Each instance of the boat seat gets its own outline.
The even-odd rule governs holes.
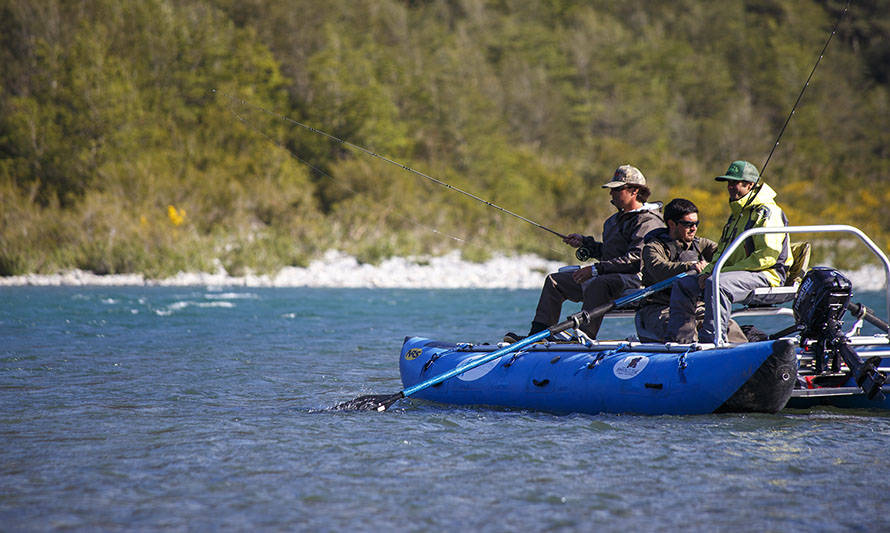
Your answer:
[[[793,300],[797,292],[797,285],[792,286],[768,287],[762,287],[754,289],[745,299],[740,302],[743,306],[750,307],[768,307],[780,305]]]
[[[746,298],[739,303],[746,307],[768,307],[777,306],[791,301],[795,298],[799,284],[808,269],[811,253],[811,244],[805,240],[800,242],[791,244],[791,250],[793,261],[789,269],[785,284],[778,287],[763,287],[754,289]]]

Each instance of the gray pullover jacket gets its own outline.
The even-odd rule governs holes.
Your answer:
[[[662,203],[645,203],[642,208],[632,211],[615,213],[604,222],[602,243],[596,242],[593,237],[584,237],[583,246],[588,247],[592,253],[593,257],[601,260],[594,266],[599,274],[615,273],[640,275],[642,264],[642,252],[645,236],[653,230],[666,227],[660,211]]]

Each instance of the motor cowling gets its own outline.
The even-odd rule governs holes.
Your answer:
[[[802,326],[802,337],[814,339],[820,338],[825,334],[829,324],[835,325],[840,323],[852,294],[852,282],[836,270],[826,267],[814,267],[805,276],[800,285],[792,307],[794,316],[798,325]]]

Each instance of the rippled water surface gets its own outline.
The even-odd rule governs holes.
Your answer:
[[[338,412],[325,409],[357,395],[400,391],[397,357],[403,336],[411,333],[451,341],[495,341],[505,330],[526,328],[537,297],[536,291],[139,288],[19,288],[0,288],[0,523],[3,530],[237,529],[351,531],[468,529],[473,530],[816,530],[885,530],[890,417],[882,412],[826,410],[784,412],[777,415],[725,415],[670,417],[552,415],[532,412],[460,408],[403,400],[388,413]],[[629,321],[606,324],[605,336],[623,337]],[[870,304],[882,309],[881,297],[872,294]]]

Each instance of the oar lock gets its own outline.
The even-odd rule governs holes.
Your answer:
[[[599,352],[596,357],[585,365],[587,369],[592,369],[599,365],[602,360],[606,357],[611,356],[615,354],[625,350],[628,346],[627,344],[622,344],[617,347],[611,350],[607,350]]]
[[[517,359],[523,355],[528,352],[528,347],[520,350],[512,354],[511,358],[505,363],[502,365],[506,368],[509,368]]]

